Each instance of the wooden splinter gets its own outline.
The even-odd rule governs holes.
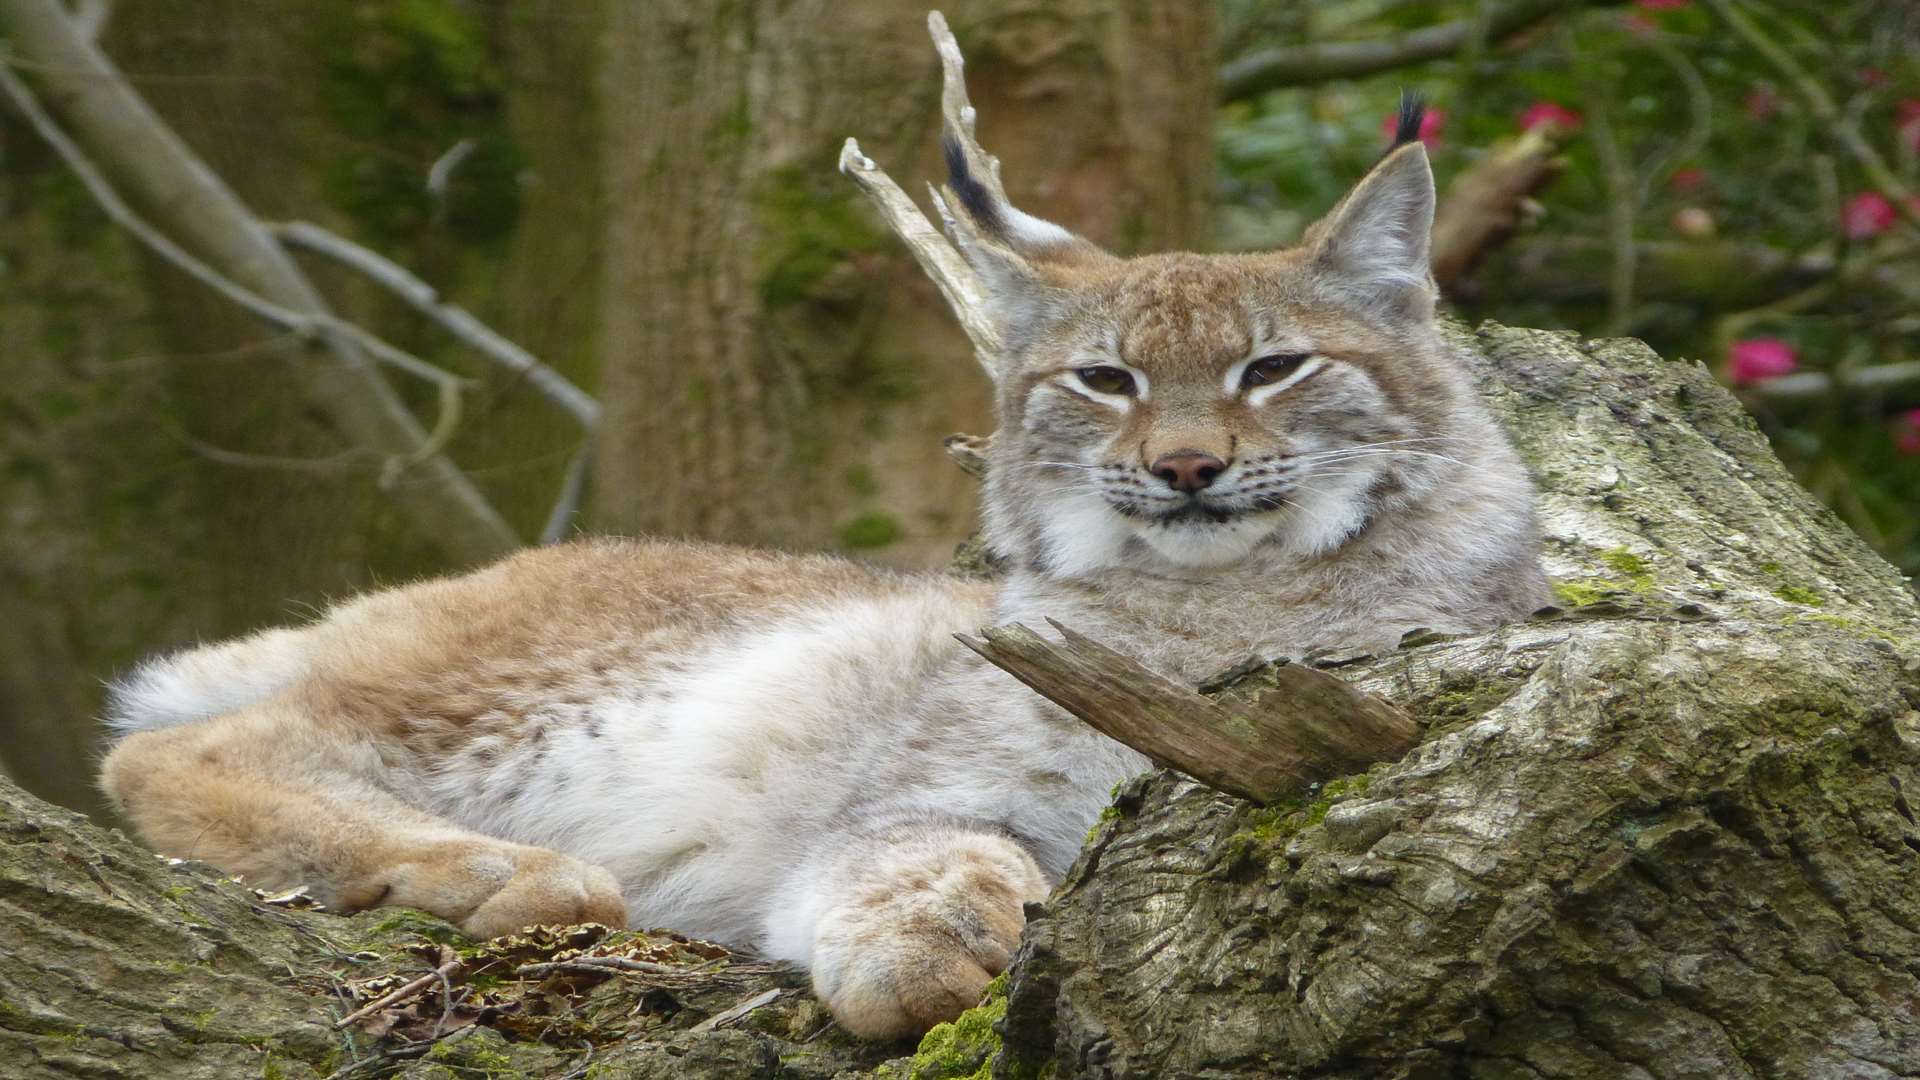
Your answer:
[[[1151,671],[1130,658],[1049,619],[1060,640],[1051,642],[1021,624],[982,629],[980,638],[957,635],[963,644],[1084,722],[1154,761],[1218,790],[1265,805],[1300,793],[1314,783],[1401,757],[1421,740],[1423,728],[1392,704],[1313,667],[1289,663],[1271,671],[1277,686],[1246,706],[1230,707]]]

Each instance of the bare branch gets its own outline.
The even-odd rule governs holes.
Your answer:
[[[946,236],[937,231],[903,190],[851,138],[847,139],[838,166],[874,204],[894,233],[903,241],[948,302],[973,345],[979,362],[992,376],[1001,346],[997,327],[986,312],[984,294],[973,271]],[[997,195],[1001,195],[998,161],[981,148],[974,137],[976,115],[965,90],[963,57],[940,11],[928,14],[928,26],[943,68],[943,113],[948,135],[959,142],[976,177]],[[938,191],[932,191],[932,202],[950,231],[955,223]]]
[[[63,159],[87,162],[90,192],[112,196],[103,206],[140,241],[220,293],[264,320],[285,326],[320,346],[327,362],[302,359],[291,366],[303,396],[355,444],[388,458],[413,459],[428,435],[374,365],[378,360],[440,383],[444,397],[454,378],[332,316],[317,290],[235,194],[176,135],[83,33],[60,0],[0,0],[9,43],[44,81],[61,122],[57,126],[27,86],[8,70],[4,89],[45,135],[58,132]],[[491,559],[521,546],[520,538],[466,476],[444,456],[416,460],[417,482],[392,486],[394,500],[418,530],[460,561]],[[111,168],[117,184],[157,215],[165,233],[132,215],[79,147],[82,142]]]
[[[1920,360],[1861,367],[1838,375],[1824,372],[1799,372],[1762,380],[1742,389],[1742,393],[1756,395],[1773,405],[1825,398],[1836,390],[1857,395],[1883,394],[1920,386]]]
[[[1404,755],[1423,736],[1421,727],[1392,705],[1326,673],[1304,665],[1288,664],[1271,669],[1273,689],[1231,707],[1162,677],[1127,657],[1056,623],[1051,624],[1062,640],[1052,643],[1019,624],[982,630],[984,641],[960,635],[963,644],[1102,733],[1213,788],[1264,804],[1297,795],[1311,784]]]
[[[449,948],[440,945],[438,952],[441,963],[429,972],[377,998],[336,1021],[332,1025],[335,1030],[343,1029],[371,1015],[381,1009],[401,1002],[418,995],[437,982],[444,982],[465,966],[464,962]]]
[[[469,381],[434,366],[347,321],[325,313],[300,312],[275,303],[237,283],[176,244],[131,209],[82,150],[66,135],[20,78],[0,62],[0,87],[46,142],[53,147],[109,217],[164,260],[262,320],[310,342],[326,335],[343,339],[377,359],[411,375],[438,384],[441,389],[441,415],[434,434],[415,451],[389,460],[413,465],[436,454],[453,430],[448,417],[458,417],[458,390]]]
[[[97,42],[104,32],[114,12],[114,0],[78,0],[74,7],[72,16],[77,29],[88,41]]]
[[[425,184],[427,191],[437,200],[444,200],[453,174],[475,151],[480,144],[471,137],[460,139],[429,166]]]
[[[847,139],[840,160],[840,168],[877,207],[890,228],[902,240],[950,306],[973,345],[978,361],[991,374],[994,369],[993,360],[1000,348],[997,328],[986,315],[983,294],[972,271],[946,237],[933,227],[909,197],[874,161],[862,154],[855,139]]]
[[[218,463],[238,467],[307,473],[330,474],[344,471],[366,457],[365,451],[350,449],[322,457],[295,457],[257,454],[230,450],[197,440],[188,439],[187,445],[196,454]]]
[[[549,545],[561,542],[569,536],[585,494],[592,467],[594,442],[589,438],[571,458],[563,475],[560,491],[542,529],[540,543]]]
[[[777,987],[762,992],[742,1001],[731,1007],[700,1022],[688,1030],[691,1032],[703,1032],[736,1022],[756,1010],[773,1002],[784,992],[782,988]]]
[[[513,974],[518,977],[538,977],[560,972],[582,972],[603,974],[611,972],[624,972],[676,976],[687,974],[690,969],[684,966],[675,966],[611,955],[590,955],[549,962],[530,963],[517,967]]]
[[[314,224],[297,220],[268,226],[283,243],[329,257],[386,288],[486,358],[518,374],[553,403],[573,415],[588,432],[596,429],[602,412],[597,401],[570,380],[457,305],[443,301],[435,289],[404,268],[376,252]]]
[[[1224,102],[1242,100],[1273,89],[1357,77],[1450,56],[1468,47],[1475,39],[1502,39],[1557,14],[1581,6],[1561,0],[1512,0],[1486,14],[1423,28],[1394,37],[1270,48],[1240,56],[1224,64],[1219,73],[1219,95]]]
[[[929,11],[927,22],[942,68],[942,100],[943,136],[959,144],[967,160],[969,173],[979,180],[996,202],[1008,203],[1002,183],[999,160],[980,145],[977,138],[977,111],[971,104],[965,82],[964,59],[957,42],[941,12]]]

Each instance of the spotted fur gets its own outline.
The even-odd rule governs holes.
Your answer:
[[[1065,715],[955,644],[953,634],[995,622],[1061,620],[1177,678],[1196,679],[1249,653],[1283,654],[1323,645],[1391,646],[1405,629],[1481,630],[1545,602],[1528,480],[1434,326],[1426,257],[1433,184],[1416,142],[1392,152],[1298,249],[1263,255],[1113,257],[976,189],[963,190],[956,239],[984,282],[1009,346],[996,371],[998,422],[984,488],[987,541],[1010,569],[994,584],[897,574],[823,557],[778,555],[687,543],[593,540],[527,552],[471,574],[374,593],[336,607],[319,621],[149,662],[116,687],[113,719],[124,736],[104,763],[103,787],[148,841],[174,854],[207,859],[264,886],[306,885],[337,910],[393,903],[422,907],[480,935],[581,918],[676,926],[802,965],[845,1027],[878,1038],[914,1033],[967,1007],[1010,959],[1028,903],[1064,873],[1115,783],[1148,767],[1144,758]],[[1184,453],[1220,462],[1207,487],[1177,490],[1155,464]]]

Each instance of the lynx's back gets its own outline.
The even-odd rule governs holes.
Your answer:
[[[1394,149],[1296,249],[1259,255],[1117,257],[1011,206],[951,132],[951,232],[995,324],[996,423],[984,487],[985,539],[1005,571],[994,583],[894,574],[835,560],[668,542],[592,541],[520,555],[466,576],[378,593],[338,607],[323,620],[149,663],[116,690],[116,724],[128,734],[105,762],[103,785],[151,842],[275,885],[307,885],[334,908],[412,904],[489,935],[536,921],[631,920],[719,938],[805,967],[843,1025],[862,1035],[898,1037],[959,1013],[1011,959],[1024,915],[1068,866],[1116,783],[1149,767],[1146,758],[1066,715],[952,640],[989,622],[1059,620],[1173,676],[1194,679],[1246,656],[1345,646],[1391,648],[1404,630],[1477,631],[1546,602],[1529,480],[1436,327],[1428,257],[1433,181],[1417,142]]]

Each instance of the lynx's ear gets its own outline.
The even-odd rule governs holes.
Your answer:
[[[1323,220],[1308,230],[1306,246],[1324,284],[1354,304],[1387,316],[1424,319],[1432,316],[1437,291],[1428,266],[1435,206],[1435,186],[1424,147],[1417,139],[1421,110],[1416,102],[1402,105],[1399,142]]]
[[[982,177],[965,144],[949,131],[942,143],[948,169],[947,189],[955,209],[950,211],[945,199],[939,200],[945,226],[957,249],[978,277],[1008,353],[1020,351],[1067,304],[1073,271],[1114,259],[1092,243],[1056,225],[1018,210],[1007,200],[993,172],[996,163],[989,157],[982,163],[988,172]]]

